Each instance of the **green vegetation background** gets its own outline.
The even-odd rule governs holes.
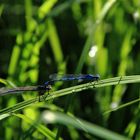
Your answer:
[[[46,0],[41,1],[37,0],[12,1],[8,0],[7,1],[1,0],[0,3],[0,79],[1,88],[5,86],[10,87],[32,85],[42,84],[47,81],[50,74],[55,73],[81,73],[100,74],[102,80],[112,77],[131,75],[138,75],[140,72],[140,36],[139,32],[140,28],[140,0],[134,0],[129,1],[123,0]],[[26,93],[22,95],[9,95],[0,97],[0,139],[74,139],[116,139],[140,139],[140,107],[138,102],[129,106],[123,107],[120,109],[112,110],[122,104],[129,103],[134,100],[139,98],[140,94],[139,83],[121,85],[121,83],[113,86],[98,88],[85,90],[80,86],[81,91],[77,93],[73,90],[71,95],[67,95],[60,98],[53,98],[53,95],[48,101],[39,103],[37,102],[29,102],[32,98],[36,99],[38,95],[34,92]],[[58,123],[52,124],[45,124],[46,122],[41,121],[41,117],[44,110],[54,111],[54,115],[59,116]],[[61,83],[61,82],[53,86],[52,92],[59,90],[66,93],[66,91],[61,90],[78,84],[69,82]],[[90,57],[89,54],[92,46],[98,48],[94,57]],[[76,116],[75,119],[82,118],[79,122],[80,126],[71,120],[70,116]],[[81,120],[85,120],[92,123],[104,128],[103,130],[95,126],[89,127],[90,125]],[[63,127],[57,124],[63,124]],[[71,127],[69,122],[72,122]],[[107,129],[111,131],[106,132]],[[23,107],[20,106],[22,103]]]

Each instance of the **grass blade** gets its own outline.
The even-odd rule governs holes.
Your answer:
[[[47,112],[44,112],[42,117],[44,121],[44,122],[49,123],[58,123],[68,126],[70,125],[78,129],[85,131],[87,133],[89,133],[104,139],[115,140],[131,140],[128,138],[111,131],[104,128],[88,122],[74,117],[69,116],[59,112],[45,111]]]

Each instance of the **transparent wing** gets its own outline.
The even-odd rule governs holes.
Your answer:
[[[64,74],[66,75],[62,74],[64,75],[60,74],[53,74],[49,76],[49,78],[55,81],[62,81],[77,80],[94,80],[92,81],[97,80],[101,77],[97,74],[95,75],[89,74]]]
[[[84,74],[52,74],[48,77],[52,80],[57,80],[55,81],[63,80],[61,81],[65,80],[63,81],[68,80],[76,80],[77,78],[77,80],[84,76]]]

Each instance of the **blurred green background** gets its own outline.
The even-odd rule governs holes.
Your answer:
[[[134,75],[140,73],[140,36],[139,32],[140,28],[140,0],[132,0],[128,1],[124,0],[41,0],[18,0],[8,1],[0,0],[0,76],[1,80],[0,87],[7,86],[11,87],[16,86],[34,85],[41,84],[48,80],[49,75],[53,73],[60,73],[64,74],[69,73],[100,74],[101,79],[112,77],[127,75]],[[104,115],[104,112],[126,102],[139,98],[140,93],[139,84],[131,84],[127,85],[120,85],[101,88],[94,90],[86,90],[74,95],[67,110],[71,112],[78,117],[116,132],[122,135],[138,140],[140,139],[140,111],[138,103],[114,112]],[[45,135],[41,134],[35,129],[30,128],[29,124],[27,125],[25,121],[15,117],[10,117],[1,121],[0,132],[0,139],[32,139],[45,139]],[[32,92],[31,94],[26,94],[18,96],[14,95],[11,95],[0,97],[0,110],[36,96],[36,94]],[[61,137],[65,139],[99,139],[99,138],[74,129],[65,127],[65,129],[62,129]],[[43,110],[41,107],[31,107],[22,110],[19,112],[26,115],[36,120],[37,120]],[[61,107],[62,111],[66,106],[66,102],[69,98],[65,96],[56,99],[52,102],[50,102],[48,107],[51,111],[51,105],[55,105],[56,108]],[[60,83],[54,86],[53,91],[71,86],[76,83]],[[49,125],[49,129],[57,134],[57,130],[60,129],[57,125]]]

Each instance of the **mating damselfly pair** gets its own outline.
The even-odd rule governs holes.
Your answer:
[[[68,74],[64,75],[52,74],[54,75],[50,75],[50,79],[52,79],[48,81],[41,85],[33,86],[18,87],[10,89],[6,88],[1,88],[0,91],[0,96],[5,96],[3,95],[11,94],[20,93],[28,91],[38,91],[39,93],[39,95],[42,95],[46,92],[44,91],[48,91],[48,92],[52,89],[52,85],[56,83],[57,82],[62,81],[66,82],[64,81],[73,81],[77,80],[84,81],[98,81],[100,78],[99,74],[94,75],[90,74],[78,74],[76,75],[72,74]]]

